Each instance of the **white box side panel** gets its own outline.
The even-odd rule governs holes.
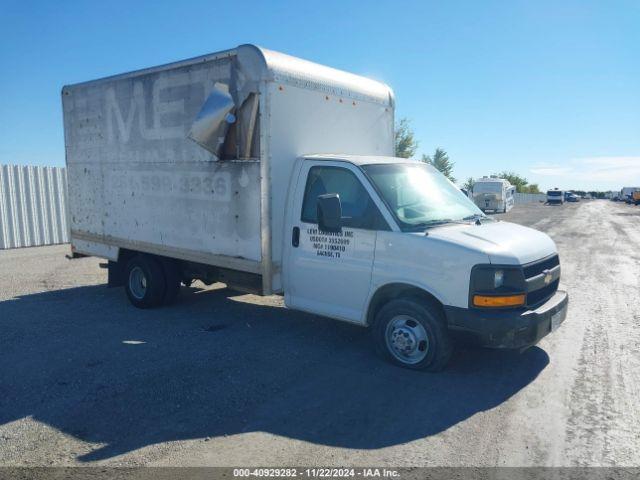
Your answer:
[[[69,170],[71,190],[71,212],[72,236],[130,248],[138,244],[142,251],[160,250],[167,251],[178,249],[203,254],[200,258],[206,262],[206,254],[223,255],[257,261],[261,259],[259,221],[259,163],[255,162],[182,162],[178,164],[115,164],[95,165]]]
[[[66,168],[56,167],[2,165],[0,169],[0,249],[5,249],[69,243],[69,233],[67,219]]]
[[[261,260],[260,237],[260,182],[259,163],[254,161],[220,161],[188,137],[189,131],[205,100],[218,83],[230,84],[231,58],[155,71],[147,74],[64,88],[63,99],[72,244],[76,238],[214,264],[222,257],[257,262]]]

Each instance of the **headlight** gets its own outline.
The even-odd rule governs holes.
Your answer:
[[[488,264],[486,265],[477,265],[472,269],[470,281],[469,296],[469,305],[474,307],[487,308],[512,308],[521,306],[526,303],[526,284],[522,267],[518,266],[504,265],[496,266]]]

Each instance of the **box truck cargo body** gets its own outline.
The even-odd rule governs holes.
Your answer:
[[[285,208],[287,185],[296,157],[312,152],[393,155],[393,95],[386,85],[247,44],[237,49],[95,81],[64,87],[62,92],[69,187],[72,244],[79,253],[100,254],[115,261],[122,247],[248,272],[261,276],[261,291],[265,294],[282,291],[282,215],[271,216],[270,211],[282,212]]]
[[[110,285],[123,285],[131,304],[145,309],[174,301],[182,284],[222,282],[239,289],[262,294],[282,294],[287,307],[371,327],[378,352],[393,362],[407,368],[437,370],[447,365],[455,338],[463,337],[491,347],[522,349],[534,344],[565,320],[569,296],[559,289],[560,265],[555,244],[547,235],[521,226],[491,220],[437,170],[421,162],[394,157],[394,96],[389,87],[379,82],[250,45],[244,45],[231,50],[63,88],[62,94],[69,190],[71,237],[73,255],[92,255],[108,259]]]

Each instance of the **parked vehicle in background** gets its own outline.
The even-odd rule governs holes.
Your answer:
[[[547,192],[547,203],[550,204],[563,204],[565,199],[565,196],[563,191],[556,188],[557,189],[549,190]]]
[[[637,206],[638,205],[640,204],[640,190],[635,190],[632,194],[632,200],[633,204]]]
[[[474,202],[483,212],[490,211],[505,213],[513,207],[514,203],[515,186],[511,185],[508,180],[499,178],[496,176],[484,176],[476,181],[473,187],[472,196]]]
[[[436,169],[422,162],[394,157],[394,96],[389,87],[375,81],[250,45],[243,45],[232,50],[62,88],[67,171],[68,175],[72,253],[108,258],[109,285],[123,286],[132,305],[143,309],[174,302],[182,284],[222,282],[237,289],[264,295],[281,294],[287,307],[370,327],[379,353],[402,367],[435,371],[444,368],[450,358],[455,338],[462,335],[486,346],[520,349],[535,344],[565,319],[569,296],[558,288],[561,270],[556,245],[546,234],[514,224],[492,220]]]
[[[569,193],[565,196],[565,200],[568,202],[578,202],[580,201],[580,197],[577,195],[571,192],[567,192]]]
[[[631,204],[633,200],[632,199],[633,192],[637,190],[640,190],[640,187],[623,187],[620,192],[620,200],[623,201],[628,204]]]

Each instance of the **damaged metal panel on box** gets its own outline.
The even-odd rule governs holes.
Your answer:
[[[240,264],[241,269],[255,271],[261,259],[260,238],[260,191],[258,85],[246,71],[236,53],[231,51],[166,66],[67,87],[62,92],[69,187],[71,235],[76,250],[83,253],[85,242],[95,242],[213,264],[225,257],[237,267],[238,259],[253,263]]]
[[[0,170],[0,249],[5,249],[59,244],[69,242],[69,234],[67,220],[67,209],[66,172],[65,168],[52,167],[1,165]]]

